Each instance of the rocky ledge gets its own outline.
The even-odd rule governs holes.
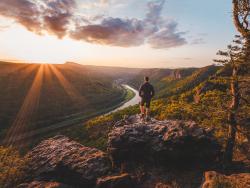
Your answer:
[[[215,161],[219,155],[220,149],[219,145],[212,135],[210,130],[206,130],[200,127],[196,123],[189,121],[172,121],[168,120],[162,121],[153,120],[149,122],[141,122],[137,116],[129,117],[127,119],[117,123],[115,128],[110,132],[108,142],[108,153],[112,158],[114,163],[118,164],[131,161],[136,162],[140,161],[144,162],[146,160],[148,164],[150,161],[154,163],[166,163],[176,165],[181,164],[179,165],[206,162],[211,162]]]
[[[250,173],[246,173],[234,174],[228,176],[218,173],[214,171],[207,171],[209,172],[205,172],[205,180],[202,186],[202,188],[206,188],[223,187],[227,188],[225,187],[246,188],[250,188]]]
[[[25,182],[18,187],[42,187],[75,187],[98,188],[155,188],[172,187],[167,183],[173,179],[170,174],[171,169],[168,164],[172,164],[175,168],[175,177],[181,181],[185,180],[190,181],[190,175],[186,176],[183,170],[177,170],[181,164],[199,164],[196,166],[201,166],[208,161],[215,161],[219,154],[220,148],[210,131],[201,128],[193,122],[175,121],[161,121],[153,120],[149,122],[141,122],[137,116],[133,116],[116,123],[109,135],[107,153],[94,148],[86,147],[64,136],[57,136],[43,141],[26,155],[27,163]],[[203,171],[199,171],[198,181],[189,185],[184,182],[180,186],[191,187],[200,187]],[[128,164],[132,162],[135,169],[121,172],[118,164]],[[203,187],[207,188],[211,179],[205,181]],[[175,181],[170,184],[175,186]],[[191,172],[197,169],[195,166]],[[115,164],[112,169],[112,163]],[[195,178],[197,173],[195,172]],[[249,175],[247,181],[249,181]],[[250,184],[246,184],[246,187]],[[160,163],[160,165],[155,164]]]
[[[28,153],[26,157],[28,162],[26,172],[27,178],[50,180],[53,179],[67,184],[74,185],[82,186],[93,187],[97,178],[106,175],[111,169],[110,162],[106,154],[99,150],[93,148],[85,147],[78,143],[66,137],[62,136],[56,136],[56,137],[46,140],[42,142],[32,150]]]
[[[70,186],[60,183],[53,181],[47,181],[49,182],[43,181],[33,181],[29,183],[24,183],[18,186],[18,188],[72,188],[72,186]]]

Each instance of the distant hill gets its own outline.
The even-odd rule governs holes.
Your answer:
[[[18,127],[22,133],[22,126],[25,126],[26,131],[44,127],[64,120],[79,116],[80,113],[85,116],[105,110],[113,106],[118,104],[124,100],[126,94],[120,86],[114,83],[119,74],[125,73],[126,69],[117,69],[101,67],[87,66],[71,63],[52,65],[46,65],[18,63],[0,62],[0,118],[0,140],[4,138],[11,127]]]
[[[208,67],[198,68],[194,68],[172,69],[148,69],[140,71],[136,76],[129,81],[130,84],[136,88],[139,88],[141,83],[142,83],[144,76],[148,76],[150,77],[150,81],[155,87],[156,93],[156,97],[159,98],[175,95],[185,92],[194,88],[206,80],[211,76],[215,74],[220,68],[221,67],[213,66],[206,66]]]

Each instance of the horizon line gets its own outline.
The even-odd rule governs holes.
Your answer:
[[[218,66],[220,65],[212,64],[204,66],[199,66],[181,67],[129,67],[114,65],[116,66],[111,65],[107,65],[89,64],[85,64],[73,61],[66,61],[63,63],[55,63],[39,62],[23,60],[9,59],[0,59],[0,63],[4,63],[23,64],[43,64],[60,65],[71,64],[75,64],[83,66],[89,66],[102,67],[119,68],[136,69],[179,69],[196,68],[200,68],[210,66]]]

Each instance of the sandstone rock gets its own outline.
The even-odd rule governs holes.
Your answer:
[[[18,188],[74,188],[72,187],[67,185],[52,181],[51,182],[41,181],[35,181],[28,183],[24,183],[18,186]]]
[[[202,186],[202,188],[206,188],[223,187],[229,187],[246,188],[250,188],[250,173],[233,174],[229,176],[223,175],[214,171],[207,171],[209,172],[205,172],[205,180]]]
[[[219,153],[220,149],[219,145],[213,137],[210,131],[208,131],[200,127],[193,122],[189,121],[172,121],[168,120],[162,121],[153,120],[147,123],[138,121],[130,124],[114,128],[109,135],[108,144],[108,152],[114,163],[118,164],[129,161],[139,161],[148,160],[160,162],[167,162],[175,165],[177,164],[194,162],[205,161],[215,161]]]
[[[132,188],[134,187],[134,183],[133,183],[132,179],[129,174],[125,173],[124,174],[116,176],[111,176],[103,177],[98,179],[96,184],[96,188]]]
[[[133,123],[137,123],[139,120],[139,116],[128,116],[126,115],[123,117],[124,118],[118,121],[114,124],[114,127],[120,127],[124,125],[132,124]]]
[[[26,156],[28,163],[26,171],[27,177],[49,179],[54,179],[67,184],[72,185],[78,185],[90,187],[94,185],[97,178],[102,176],[106,174],[111,169],[109,160],[106,155],[106,154],[99,150],[87,147],[84,146],[63,136],[57,136],[42,142],[28,153]]]
[[[162,183],[157,183],[155,186],[155,188],[172,188],[172,187],[166,184]]]

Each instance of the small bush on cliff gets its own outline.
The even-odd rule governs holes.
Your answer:
[[[11,148],[7,148],[0,146],[0,187],[6,188],[10,187],[14,187],[18,184],[21,183],[22,178],[24,174],[24,172],[23,170],[25,165],[25,161],[19,154],[15,149]]]
[[[225,180],[227,179],[217,177],[212,183],[211,186],[213,188],[238,188],[236,185],[228,180]]]

